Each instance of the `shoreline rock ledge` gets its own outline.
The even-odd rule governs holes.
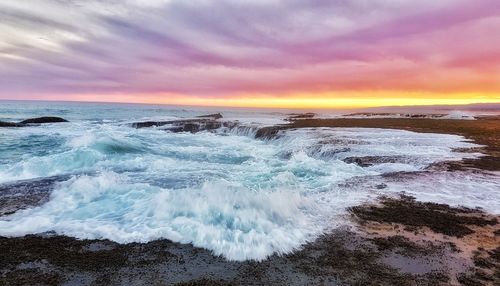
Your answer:
[[[40,117],[27,119],[20,122],[19,123],[11,122],[0,121],[0,127],[21,127],[38,124],[53,123],[57,123],[68,122],[70,121],[60,117],[46,116],[44,117]]]

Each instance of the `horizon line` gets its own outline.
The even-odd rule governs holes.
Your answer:
[[[286,107],[266,106],[245,106],[213,105],[205,105],[183,104],[170,103],[152,102],[136,102],[130,101],[126,102],[120,101],[106,101],[84,100],[68,100],[46,99],[8,99],[0,98],[0,101],[30,102],[42,102],[53,103],[57,102],[66,103],[111,104],[122,104],[151,105],[156,105],[177,107],[218,108],[230,108],[243,109],[247,108],[262,109],[290,109],[297,110],[304,109],[327,110],[338,110],[361,109],[383,108],[412,107],[451,107],[455,106],[459,107],[463,106],[486,105],[491,105],[500,106],[500,102],[491,102],[491,101],[467,103],[453,103],[445,104],[447,103],[431,104],[413,104],[391,105],[369,106],[356,106],[348,107],[350,106],[327,107],[315,107],[307,106],[309,107],[290,106]]]

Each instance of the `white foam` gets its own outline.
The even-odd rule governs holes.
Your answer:
[[[363,183],[363,179],[385,180],[378,175],[390,172],[422,170],[432,163],[444,160],[456,160],[480,155],[454,152],[454,148],[465,148],[477,146],[455,135],[425,134],[395,130],[352,128],[304,129],[286,132],[276,140],[256,140],[244,132],[222,135],[206,132],[196,133],[170,133],[155,129],[135,129],[124,126],[108,124],[100,125],[70,123],[64,126],[44,128],[27,128],[23,134],[54,138],[64,141],[51,152],[25,156],[1,165],[0,182],[70,173],[75,175],[71,180],[58,184],[46,204],[0,218],[0,235],[19,235],[49,231],[81,238],[106,238],[122,243],[135,241],[144,242],[164,238],[210,249],[216,254],[235,260],[263,259],[274,253],[288,253],[335,225],[344,223],[341,218],[346,208],[383,193],[413,190],[420,199],[447,200],[464,196],[470,204],[482,204],[478,200],[499,198],[491,189],[498,187],[498,178],[469,180],[458,176],[453,179],[453,184],[446,188],[447,177],[427,178],[423,181],[411,180],[403,183],[387,182],[388,186],[384,191]],[[386,156],[398,157],[397,161],[378,164],[366,168],[343,162],[347,157]],[[429,181],[434,182],[431,188],[424,186]],[[494,202],[487,209],[499,208]],[[482,185],[473,193],[473,186]]]
[[[475,120],[475,118],[473,114],[469,112],[461,111],[451,111],[450,113],[443,117],[443,119],[456,119],[471,120]]]
[[[479,207],[488,212],[496,214],[500,214],[500,172],[490,173],[460,172],[456,173],[452,172],[441,172],[439,173],[425,173],[403,181],[393,181],[387,182],[388,192],[404,192],[415,197],[419,200],[446,204],[454,206],[463,206],[471,208],[475,208]]]
[[[107,173],[96,177],[81,176],[64,183],[51,195],[51,199],[45,206],[18,212],[5,221],[0,221],[0,227],[3,235],[22,235],[33,232],[43,232],[52,230],[62,234],[83,238],[105,238],[124,243],[137,241],[144,242],[165,237],[172,240],[210,249],[216,254],[235,260],[261,259],[274,252],[285,253],[297,248],[318,233],[320,226],[315,225],[310,218],[313,202],[302,196],[299,192],[291,190],[250,190],[242,185],[221,180],[204,183],[201,188],[191,189],[168,190],[144,184],[129,183],[115,173]]]

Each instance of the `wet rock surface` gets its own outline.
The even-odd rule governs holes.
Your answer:
[[[282,127],[278,126],[271,126],[269,127],[263,127],[257,130],[255,137],[257,139],[273,139],[277,137],[279,132],[282,130]]]
[[[223,118],[222,114],[218,113],[213,114],[202,115],[189,119],[184,119],[161,121],[151,121],[137,122],[130,124],[134,128],[141,128],[162,127],[163,130],[174,132],[189,132],[194,133],[202,131],[207,131],[217,129],[223,127],[232,127],[236,126],[236,123],[219,121],[219,119]]]
[[[188,132],[195,133],[203,131],[209,131],[218,129],[223,127],[232,128],[237,126],[237,123],[220,121],[213,119],[209,119],[201,118],[199,119],[173,120],[169,121],[149,121],[132,123],[131,126],[135,128],[141,128],[162,127],[162,130],[173,132]]]
[[[482,211],[415,202],[412,198],[402,196],[398,198],[381,198],[378,205],[363,205],[350,210],[357,227],[339,228],[321,236],[294,253],[282,256],[274,255],[261,262],[251,261],[240,262],[230,261],[214,255],[209,251],[186,244],[180,244],[165,239],[146,243],[119,244],[106,240],[79,240],[49,233],[12,238],[0,237],[0,280],[2,285],[182,285],[451,285],[495,285],[498,281],[499,248],[490,247],[479,248],[468,257],[459,242],[433,238],[433,227],[426,223],[417,225],[394,219],[387,215],[374,214],[373,208],[389,209],[388,214],[398,217],[412,208],[436,210],[437,221],[449,217],[447,213],[455,216],[476,217],[480,220],[465,220],[460,222],[472,229],[464,238],[485,235],[480,233],[485,227],[490,232],[499,231],[491,228],[494,220],[482,216]],[[415,240],[417,231],[424,240]],[[444,231],[438,228],[438,235]],[[392,205],[400,205],[397,209]]]
[[[398,198],[381,197],[378,204],[353,207],[349,211],[367,238],[376,244],[380,251],[385,252],[383,262],[388,265],[398,268],[400,272],[420,273],[424,271],[447,279],[436,285],[499,285],[500,281],[500,246],[500,237],[496,234],[500,231],[499,216],[487,214],[480,210],[458,207],[451,207],[447,205],[419,202],[408,196],[402,195]],[[400,266],[407,266],[401,270]]]
[[[39,118],[35,118],[27,119],[25,120],[20,122],[20,124],[34,124],[53,123],[57,123],[68,122],[68,121],[62,118],[58,117],[37,117]]]
[[[249,126],[243,125],[236,121],[225,121],[219,120],[224,117],[219,113],[214,114],[203,115],[193,119],[185,119],[162,121],[151,121],[137,122],[130,124],[131,127],[136,128],[160,128],[163,130],[176,133],[181,132],[186,132],[195,133],[205,131],[214,131],[223,129],[230,130],[236,130],[243,134],[248,132],[248,135],[253,134],[256,139],[270,140],[276,138],[281,130],[286,129],[285,125],[269,126],[262,127],[254,126]]]
[[[1,277],[5,283],[20,283],[16,285],[29,285],[36,282],[45,285],[117,285],[121,284],[134,285],[222,285],[322,285],[416,285],[413,283],[426,283],[430,286],[436,279],[435,275],[426,273],[419,275],[398,272],[398,270],[381,262],[384,252],[379,250],[376,244],[347,229],[339,229],[332,233],[318,238],[315,242],[308,244],[301,250],[293,254],[282,256],[275,255],[264,261],[232,262],[213,255],[207,250],[163,240],[142,244],[135,243],[122,245],[108,241],[78,240],[62,236],[48,235],[33,235],[17,238],[0,238],[0,249],[5,258],[0,261]],[[88,245],[100,243],[102,248],[89,250]],[[446,276],[438,279],[445,280]]]
[[[482,285],[486,284],[499,285],[500,283],[500,246],[496,248],[491,250],[478,250],[473,253],[473,258],[474,266],[470,268],[468,272],[463,274],[459,276],[459,282],[465,285]]]
[[[62,118],[58,117],[39,117],[37,118],[33,118],[24,120],[18,123],[0,121],[0,127],[22,127],[36,124],[53,123],[57,123],[68,122],[68,121]]]
[[[461,237],[474,233],[470,226],[480,226],[480,227],[497,225],[500,222],[495,218],[488,218],[483,215],[482,211],[474,209],[464,208],[455,208],[447,205],[427,202],[417,202],[413,197],[407,196],[402,196],[398,199],[390,198],[385,198],[380,201],[381,205],[363,206],[350,207],[349,211],[362,220],[391,223],[398,223],[411,228],[429,227],[432,231],[450,236]]]
[[[22,127],[23,125],[21,124],[9,122],[0,121],[0,127]]]
[[[220,113],[213,113],[215,114],[201,115],[196,117],[201,118],[211,118],[215,120],[223,118],[223,115]]]
[[[8,183],[0,184],[0,217],[6,215],[11,214],[19,210],[40,205],[48,201],[51,192],[57,183],[68,180],[71,177],[68,175],[64,175],[62,176],[58,176],[43,178],[29,180],[17,181],[13,183]]]
[[[291,115],[290,113],[287,119],[289,121],[291,121],[303,119],[310,119],[315,117],[318,115],[315,113],[292,113]]]
[[[365,156],[363,157],[349,157],[344,159],[343,161],[350,164],[354,163],[355,164],[362,167],[368,167],[379,164],[390,163],[396,163],[405,162],[405,157],[397,156]]]

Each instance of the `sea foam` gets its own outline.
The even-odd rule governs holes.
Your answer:
[[[232,260],[264,259],[270,255],[288,253],[320,235],[329,228],[346,223],[342,218],[346,208],[383,194],[410,190],[426,199],[457,198],[452,187],[467,184],[467,178],[455,177],[447,188],[425,188],[422,181],[414,179],[405,184],[384,179],[379,175],[399,171],[421,171],[433,163],[445,160],[459,160],[465,157],[476,157],[481,154],[455,152],[455,148],[469,148],[478,146],[454,135],[425,134],[396,130],[352,128],[326,128],[291,130],[272,140],[256,140],[250,131],[213,133],[171,133],[156,129],[135,129],[119,124],[95,124],[81,122],[57,126],[29,127],[21,131],[1,131],[10,136],[26,140],[39,137],[58,141],[49,152],[40,152],[47,147],[41,144],[39,148],[16,146],[26,153],[21,157],[7,156],[1,161],[0,182],[6,183],[17,180],[65,174],[71,174],[71,179],[57,184],[48,202],[40,206],[20,211],[0,219],[0,235],[14,236],[51,231],[79,238],[108,239],[122,243],[168,239],[205,248]],[[362,158],[368,156],[387,159],[363,167],[348,161],[352,157]],[[495,207],[478,200],[497,196],[475,194],[464,203],[491,208]],[[486,192],[498,186],[476,178],[475,183],[481,184],[480,192]],[[444,185],[442,177],[424,179]],[[388,187],[382,190],[374,185],[386,182]]]

